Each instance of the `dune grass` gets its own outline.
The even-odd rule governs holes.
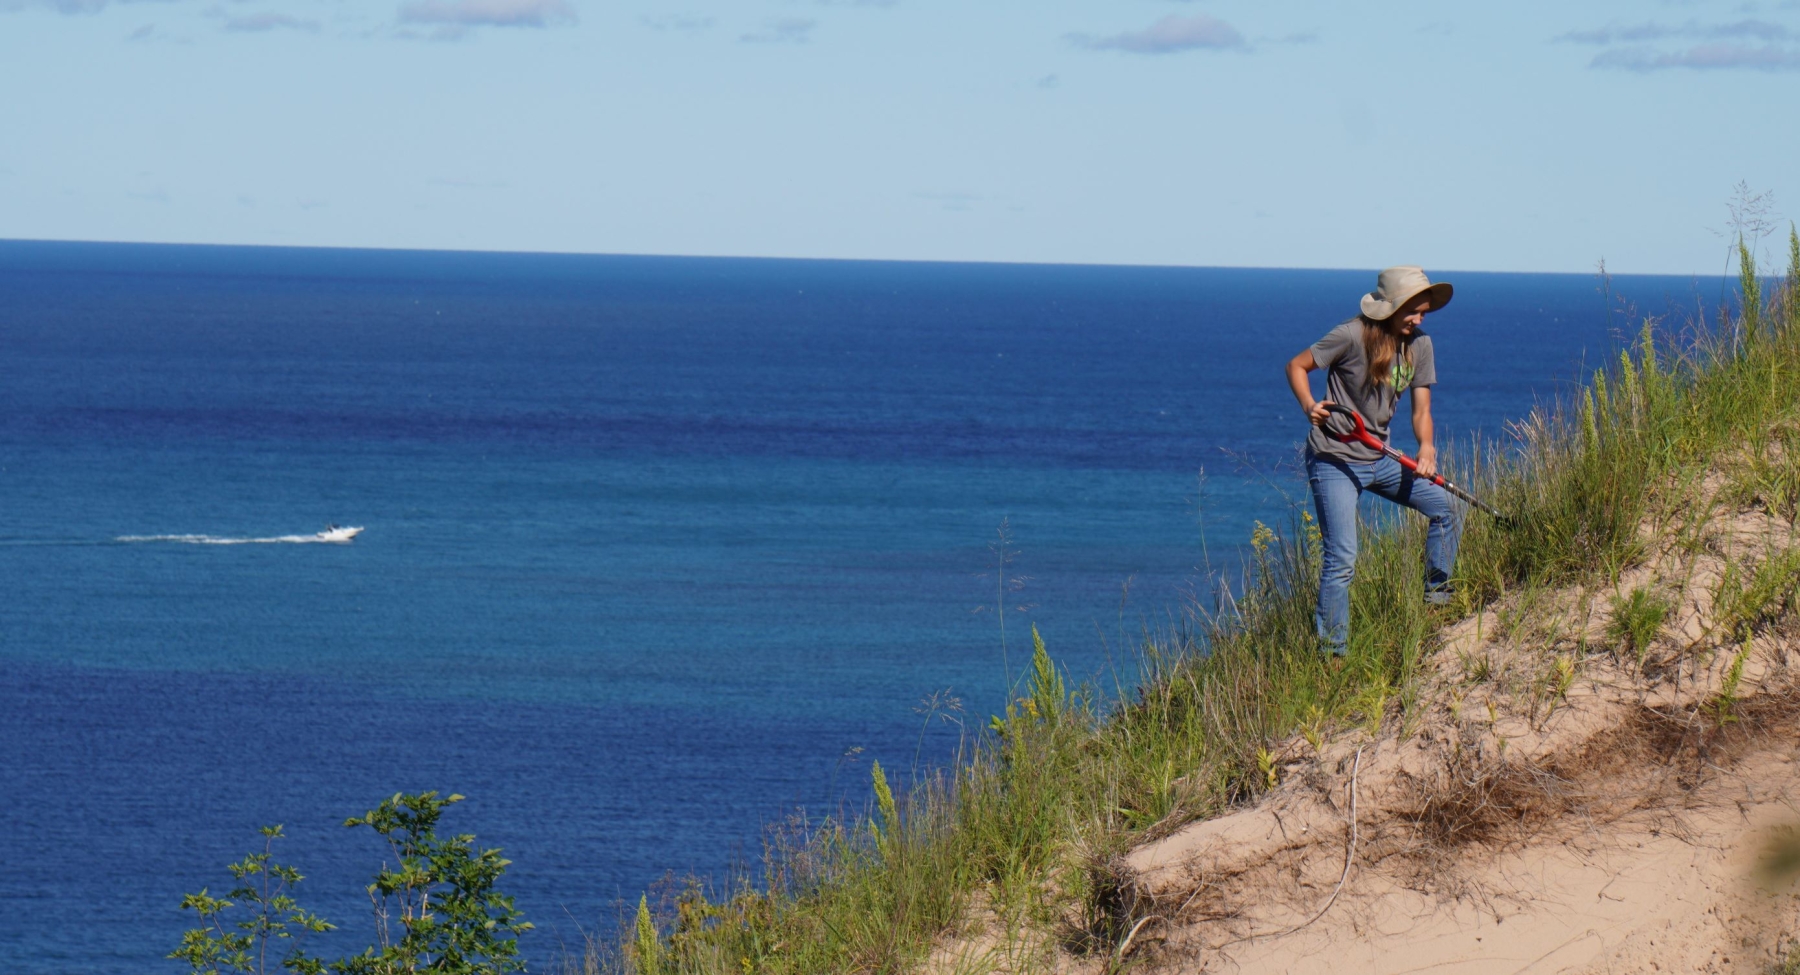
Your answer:
[[[1364,526],[1352,601],[1352,642],[1345,666],[1333,669],[1316,649],[1312,618],[1319,550],[1311,516],[1298,512],[1285,532],[1259,527],[1251,541],[1244,583],[1211,611],[1196,610],[1180,631],[1145,638],[1140,683],[1118,700],[1103,700],[1092,688],[1069,688],[1040,639],[1022,693],[975,743],[967,760],[916,785],[896,801],[879,781],[877,806],[862,818],[801,824],[770,836],[760,873],[721,893],[693,885],[655,910],[647,899],[620,937],[591,944],[573,970],[666,973],[896,972],[914,970],[938,951],[933,967],[941,971],[1033,970],[1056,951],[1109,957],[1128,934],[1106,863],[1131,845],[1253,800],[1279,782],[1283,745],[1416,715],[1421,669],[1439,628],[1505,596],[1579,581],[1612,583],[1647,554],[1643,525],[1679,536],[1692,490],[1708,475],[1728,469],[1733,503],[1758,505],[1791,520],[1800,501],[1800,416],[1792,390],[1800,373],[1800,238],[1791,233],[1788,277],[1766,297],[1747,249],[1740,246],[1743,302],[1737,314],[1674,334],[1645,319],[1638,339],[1570,401],[1519,421],[1512,444],[1479,446],[1454,460],[1474,489],[1514,517],[1507,529],[1476,513],[1465,525],[1453,607],[1426,607],[1421,598],[1422,520],[1385,517]],[[1620,642],[1647,640],[1661,622],[1652,594],[1618,594],[1638,613]]]

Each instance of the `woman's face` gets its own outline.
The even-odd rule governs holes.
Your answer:
[[[1409,338],[1421,324],[1424,316],[1431,309],[1432,297],[1430,292],[1426,291],[1414,296],[1398,308],[1388,320],[1391,329],[1398,337]]]

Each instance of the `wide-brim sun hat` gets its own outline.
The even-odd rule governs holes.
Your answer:
[[[1450,302],[1453,295],[1453,286],[1446,282],[1432,283],[1420,266],[1395,266],[1379,272],[1376,290],[1362,297],[1360,305],[1362,314],[1372,320],[1380,321],[1391,317],[1395,311],[1420,293],[1430,291],[1432,304],[1426,311],[1431,312],[1441,309]]]

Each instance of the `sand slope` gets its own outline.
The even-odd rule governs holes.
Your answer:
[[[1764,753],[1741,762],[1735,774],[1712,783],[1704,801],[1680,812],[1645,816],[1497,856],[1462,877],[1464,896],[1445,898],[1374,867],[1354,867],[1345,891],[1321,919],[1293,933],[1278,933],[1312,915],[1276,909],[1256,918],[1205,921],[1172,928],[1146,958],[1158,967],[1207,972],[1377,973],[1452,972],[1762,972],[1777,959],[1776,933],[1800,927],[1800,894],[1771,890],[1756,882],[1756,861],[1773,827],[1799,820],[1800,771],[1790,755]],[[1267,925],[1276,935],[1233,942]],[[1303,885],[1324,899],[1332,888],[1314,883]]]
[[[1121,957],[1146,970],[1264,973],[1767,972],[1800,927],[1800,898],[1790,882],[1758,881],[1757,865],[1776,829],[1800,823],[1800,687],[1789,664],[1800,665],[1800,629],[1791,615],[1750,625],[1722,625],[1712,606],[1732,570],[1742,574],[1795,543],[1793,526],[1758,513],[1720,518],[1707,545],[1661,552],[1608,590],[1528,594],[1447,631],[1420,699],[1435,702],[1407,728],[1394,720],[1374,735],[1356,731],[1315,751],[1298,739],[1283,744],[1282,784],[1254,807],[1195,824],[1131,852],[1115,865],[1135,935]],[[1661,587],[1677,597],[1676,618],[1641,661],[1607,648],[1608,596],[1640,586]]]

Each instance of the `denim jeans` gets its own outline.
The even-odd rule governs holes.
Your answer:
[[[1459,538],[1460,520],[1445,489],[1417,477],[1386,456],[1373,463],[1352,463],[1307,452],[1307,472],[1322,537],[1323,557],[1315,621],[1322,647],[1339,656],[1347,652],[1349,629],[1349,588],[1354,575],[1357,550],[1357,505],[1364,490],[1418,511],[1429,519],[1426,547],[1425,587],[1428,599],[1434,593],[1447,592]]]

